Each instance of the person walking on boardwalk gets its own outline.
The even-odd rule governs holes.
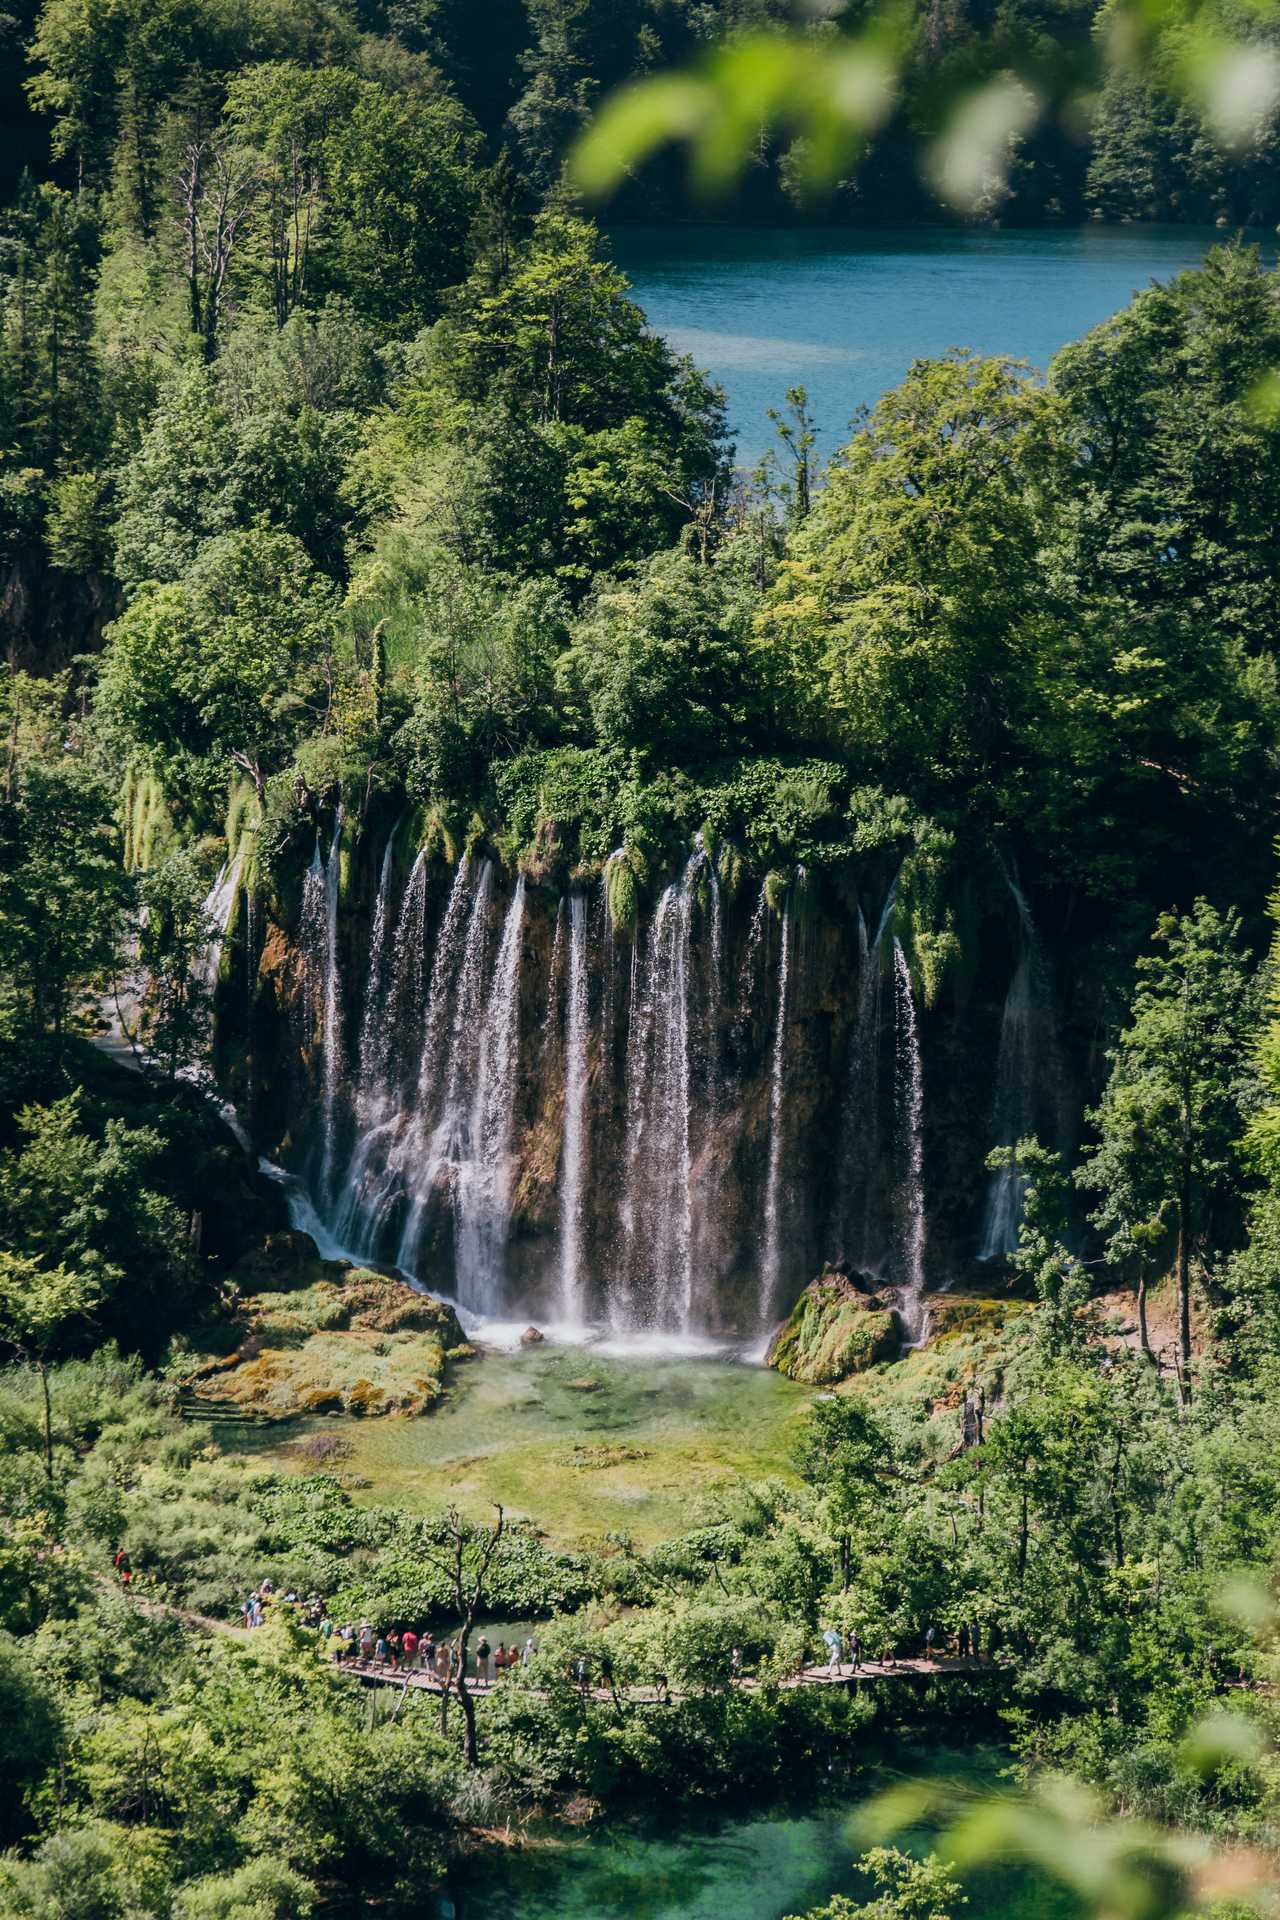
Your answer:
[[[537,1651],[537,1646],[534,1638],[528,1637],[525,1642],[520,1657],[521,1668],[527,1670]]]
[[[486,1636],[482,1636],[476,1647],[477,1677],[483,1684],[493,1684],[492,1648]]]
[[[436,1654],[436,1645],[431,1631],[427,1628],[419,1638],[419,1663],[421,1667],[429,1671],[434,1669]]]
[[[855,1671],[860,1669],[862,1661],[862,1642],[856,1629],[849,1629],[847,1636],[847,1648],[851,1667]]]
[[[842,1637],[839,1631],[829,1626],[823,1633],[822,1637],[828,1649],[829,1661],[829,1673],[833,1676],[839,1676],[841,1661]]]
[[[937,1627],[931,1622],[926,1625],[924,1636],[924,1656],[926,1660],[932,1661],[936,1659]]]
[[[448,1643],[443,1640],[436,1647],[435,1659],[436,1677],[442,1685],[448,1680],[450,1660]]]

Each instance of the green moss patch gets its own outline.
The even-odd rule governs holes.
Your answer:
[[[845,1276],[827,1271],[805,1289],[770,1345],[766,1363],[791,1379],[810,1385],[832,1385],[896,1355],[900,1341],[896,1317],[873,1296],[866,1294]]]
[[[453,1309],[386,1274],[319,1259],[305,1235],[275,1235],[238,1270],[240,1285],[259,1288],[242,1299],[240,1341],[230,1355],[200,1357],[183,1381],[205,1401],[222,1400],[241,1410],[283,1419],[308,1414],[342,1413],[363,1416],[428,1412],[443,1396],[447,1360],[470,1353]]]

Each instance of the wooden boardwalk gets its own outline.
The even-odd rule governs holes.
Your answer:
[[[809,1666],[781,1680],[765,1682],[746,1674],[730,1682],[737,1690],[756,1691],[770,1685],[786,1691],[804,1687],[839,1687],[849,1689],[865,1681],[989,1674],[997,1670],[989,1660],[943,1656],[935,1659],[905,1658],[891,1662],[869,1660],[856,1667],[845,1661],[836,1671],[826,1664]],[[349,1659],[336,1663],[337,1672],[371,1685],[397,1687],[404,1692],[417,1691],[442,1696],[446,1687],[434,1670],[415,1667],[393,1669],[375,1661]],[[660,1690],[656,1684],[639,1687],[618,1686],[616,1698],[625,1704],[659,1704],[689,1696],[689,1689]],[[608,1686],[585,1686],[565,1675],[565,1683],[587,1699],[613,1705],[616,1695]],[[478,1698],[502,1689],[510,1676],[487,1681],[470,1674],[465,1682],[469,1693]]]

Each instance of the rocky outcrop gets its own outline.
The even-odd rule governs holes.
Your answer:
[[[873,1292],[867,1291],[861,1277],[828,1268],[804,1289],[788,1317],[773,1338],[766,1357],[767,1364],[793,1380],[810,1385],[832,1385],[896,1355],[901,1341],[896,1314]]]
[[[309,1236],[297,1232],[273,1235],[236,1272],[242,1295],[238,1305],[238,1343],[230,1353],[202,1358],[183,1382],[207,1404],[220,1399],[240,1410],[279,1419],[324,1412],[369,1415],[428,1412],[443,1395],[447,1361],[471,1353],[453,1307],[413,1289],[394,1275],[320,1259]]]

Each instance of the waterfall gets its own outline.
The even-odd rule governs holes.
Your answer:
[[[766,892],[762,885],[750,925],[745,952],[738,980],[736,1013],[734,1022],[735,1036],[740,1045],[745,1039],[752,1023],[755,981],[760,955],[764,942],[769,910]]]
[[[333,834],[325,867],[324,904],[325,946],[324,950],[323,1047],[322,1061],[323,1151],[321,1190],[326,1200],[332,1201],[333,1191],[338,1095],[343,1073],[342,1001],[338,946],[338,914],[341,870],[340,849],[344,809],[339,805],[336,812]]]
[[[713,1129],[720,1116],[721,1096],[720,1033],[723,988],[723,936],[721,895],[714,862],[707,858],[706,867],[710,897],[710,922],[706,974],[706,992],[703,1028],[704,1069],[706,1080],[705,1108],[707,1127]]]
[[[423,1077],[424,1061],[402,1060],[403,1037],[414,1035],[422,1019],[427,920],[428,864],[425,852],[418,853],[411,871],[385,961],[388,989],[385,1003],[380,1009],[371,977],[365,1018],[381,1016],[386,1035],[371,1049],[368,1077],[363,1079],[358,1106],[361,1122],[332,1228],[334,1238],[363,1258],[386,1258],[382,1238],[427,1148],[417,1090]],[[468,891],[469,867],[465,859],[457,870],[437,943],[428,1002],[428,1026],[438,1028],[441,1016],[430,1018],[448,987],[447,966],[441,963],[442,950],[451,945]]]
[[[620,1214],[627,1292],[615,1311],[624,1318],[638,1318],[646,1325],[688,1331],[694,1324],[693,1226],[691,1185],[689,1004],[693,887],[704,857],[699,851],[688,862],[680,881],[667,887],[660,898],[649,934],[647,956],[642,963],[638,938],[633,951],[631,1008],[627,1053],[627,1140]]]
[[[416,1073],[417,1110],[430,1112],[447,1067],[445,1040],[450,1001],[465,952],[470,923],[468,909],[471,893],[472,868],[469,856],[464,856],[458,866],[436,941],[424,1014],[424,1039]]]
[[[340,1203],[333,1215],[332,1238],[365,1258],[386,1258],[390,1240],[396,1263],[413,1275],[423,1261],[429,1225],[443,1207],[453,1226],[454,1292],[471,1309],[492,1314],[503,1302],[511,1201],[520,1035],[520,998],[527,886],[519,878],[506,910],[492,971],[489,966],[494,873],[492,862],[462,859],[454,875],[427,970],[425,963],[429,875],[426,855],[418,853],[397,916],[391,912],[392,869],[388,847],[379,888],[360,1050],[358,1130]],[[417,1050],[401,1065],[403,1033],[419,1035]]]
[[[425,850],[420,850],[414,860],[401,904],[388,961],[389,988],[384,1014],[386,1033],[385,1067],[389,1076],[395,1075],[398,1065],[398,1047],[401,1034],[414,1032],[422,1016],[427,951],[428,861]]]
[[[793,1166],[821,1104],[801,1079],[801,1056],[821,1066],[829,1015],[829,950],[812,939],[800,872],[777,919],[763,890],[730,913],[706,848],[695,845],[634,933],[612,935],[599,888],[564,893],[553,929],[522,878],[508,895],[493,861],[473,852],[451,872],[419,851],[411,866],[396,824],[367,880],[370,908],[365,989],[351,992],[345,1037],[337,905],[343,827],[339,818],[327,850],[321,836],[304,879],[300,943],[315,1095],[309,1176],[313,1203],[331,1241],[363,1260],[393,1262],[488,1318],[521,1310],[579,1327],[602,1318],[618,1331],[688,1334],[716,1329],[733,1310],[720,1293],[735,1270],[748,1276],[734,1317],[745,1335],[768,1327],[799,1264],[800,1194]],[[858,927],[858,977],[850,977],[846,1119],[855,1130],[838,1141],[845,1223],[862,1208],[864,1255],[882,1211],[892,1214],[893,1269],[910,1335],[923,1325],[925,1234],[920,1047],[905,955],[892,937],[894,893]],[[527,1163],[529,1218],[527,1236],[513,1237],[516,1179]],[[542,1073],[546,1099],[524,1099],[529,1072]],[[606,1278],[591,1264],[616,1226]],[[556,1095],[564,1088],[554,1192]],[[837,1144],[817,1141],[817,1162],[826,1167]],[[871,1170],[883,1134],[884,1176]],[[512,1285],[517,1253],[525,1303]]]
[[[777,1307],[781,1275],[781,1202],[786,1044],[791,958],[791,923],[789,901],[782,916],[777,1005],[770,1063],[768,1160],[764,1203],[764,1231],[759,1280],[758,1322],[763,1330],[771,1325]]]
[[[1020,956],[1008,988],[1002,1014],[992,1119],[995,1145],[1013,1147],[1036,1132],[1039,1040],[1048,998],[1042,956],[1028,905],[1013,876],[1005,875],[1017,909],[1021,936]],[[1015,1166],[1007,1166],[989,1175],[979,1258],[985,1260],[1007,1258],[1017,1247],[1026,1182]]]
[[[239,852],[234,860],[223,865],[202,905],[201,912],[206,925],[213,929],[193,968],[194,976],[211,996],[216,988],[227,931],[240,887],[243,868],[243,855]]]
[[[474,889],[470,885],[470,860],[461,861],[441,928],[433,963],[413,1128],[409,1129],[410,1199],[396,1260],[406,1271],[415,1272],[426,1211],[442,1176],[452,1175],[463,1154],[484,1005],[484,975],[492,878],[492,862],[482,860]]]
[[[454,1187],[457,1224],[457,1292],[464,1303],[478,1311],[493,1312],[502,1304],[512,1182],[512,1152],[519,1055],[519,999],[524,926],[525,880],[520,876],[507,911],[482,1025],[465,1156]]]
[[[883,1009],[883,941],[896,901],[898,879],[896,875],[884,900],[874,936],[869,938],[863,912],[858,913],[859,967],[856,1004],[850,1034],[846,1088],[841,1124],[840,1172],[832,1219],[836,1238],[847,1254],[857,1248],[857,1262],[865,1271],[877,1268],[884,1254],[884,1240],[877,1217],[875,1176],[881,1156],[881,1044]]]
[[[338,1091],[342,1074],[341,989],[338,955],[338,909],[342,808],[338,808],[327,860],[322,861],[318,831],[312,860],[304,876],[299,937],[306,981],[312,1045],[318,1048],[321,1103],[321,1161],[318,1187],[322,1205],[332,1203]]]
[[[394,941],[390,906],[394,843],[400,822],[395,823],[388,837],[382,863],[370,942],[369,963],[358,1046],[355,1102],[358,1118],[367,1123],[372,1104],[380,1105],[385,1094],[388,1069],[394,1046],[394,1029],[387,1017],[388,965]]]
[[[398,1183],[388,1166],[388,1149],[404,1118],[399,1065],[402,1008],[418,1000],[425,936],[426,862],[422,852],[416,858],[392,930],[389,891],[393,871],[392,854],[397,829],[393,829],[384,855],[361,1032],[359,1074],[355,1097],[357,1132],[342,1191],[332,1218],[332,1234],[338,1243],[369,1259],[377,1255],[378,1230]]]
[[[923,1175],[923,1072],[914,1002],[908,965],[900,941],[893,939],[895,999],[895,1126],[899,1170],[898,1191],[901,1274],[901,1313],[909,1341],[917,1345],[924,1334],[925,1245],[926,1233]]]
[[[582,1221],[587,1140],[588,1062],[588,1035],[589,1029],[586,901],[580,893],[569,898],[567,1009],[564,1057],[564,1120],[560,1175],[560,1309],[566,1322],[581,1325],[586,1310],[582,1268]]]

